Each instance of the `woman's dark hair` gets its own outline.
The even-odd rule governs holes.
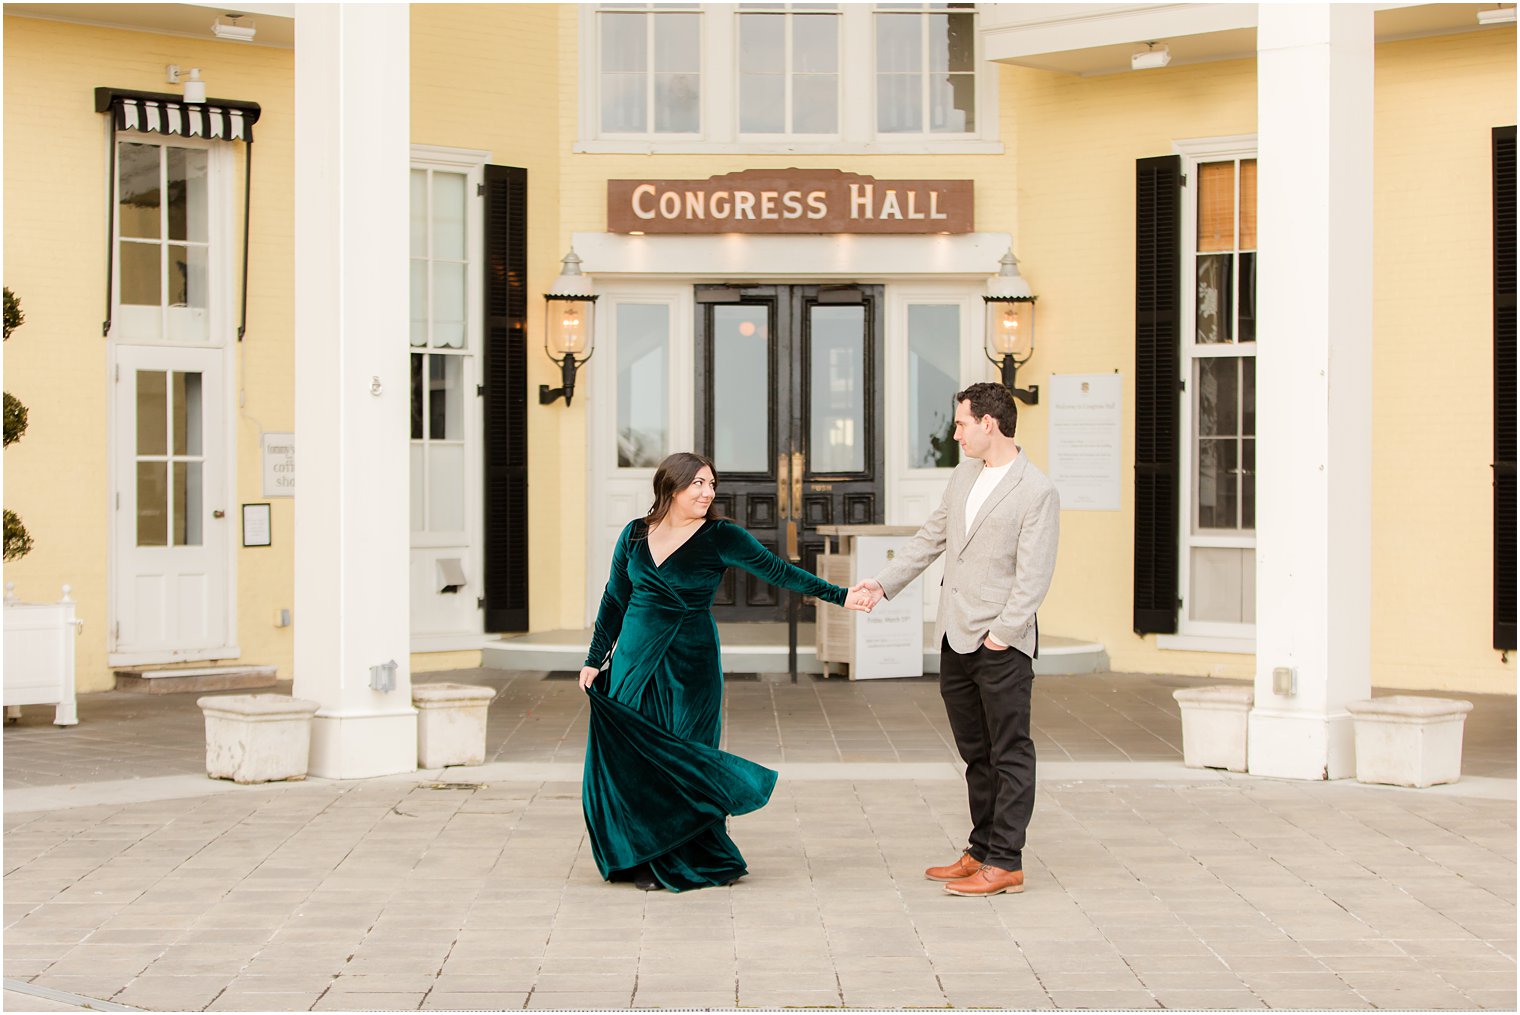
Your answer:
[[[667,514],[675,495],[689,486],[703,467],[712,471],[715,486],[718,472],[710,459],[694,452],[676,452],[666,457],[658,466],[653,479],[654,503],[645,516],[646,531],[658,525]]]

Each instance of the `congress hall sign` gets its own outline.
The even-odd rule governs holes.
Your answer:
[[[967,233],[973,231],[973,180],[885,180],[837,170],[764,169],[743,171],[701,180],[608,180],[608,231],[616,233],[755,233],[808,234],[841,233]]]

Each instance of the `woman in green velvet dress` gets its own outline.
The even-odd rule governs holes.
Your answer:
[[[768,801],[778,774],[774,771],[718,749],[723,689],[719,639],[710,605],[726,568],[735,565],[773,584],[840,606],[846,603],[847,592],[781,560],[736,523],[706,517],[717,486],[714,465],[703,456],[684,452],[667,457],[654,474],[655,503],[646,517],[630,522],[619,536],[580,684],[589,692],[590,717],[583,783],[583,808],[595,860],[604,879],[632,882],[647,891],[662,887],[677,891],[730,883],[747,874],[744,859],[726,831],[726,817],[756,810]]]

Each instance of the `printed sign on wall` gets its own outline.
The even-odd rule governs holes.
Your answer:
[[[1118,511],[1121,506],[1122,403],[1122,375],[1114,374],[1054,375],[1050,378],[1049,473],[1059,492],[1062,510]]]
[[[890,600],[883,600],[868,614],[856,614],[851,678],[856,680],[893,677],[915,677],[923,675],[924,642],[922,577],[918,577]],[[898,550],[910,540],[911,536],[870,536],[858,535],[853,538],[856,576],[867,576],[879,573]]]
[[[608,180],[608,231],[618,233],[712,234],[717,233],[826,234],[839,233],[908,234],[970,233],[973,229],[973,180],[884,180],[834,169],[748,170],[700,180]]]
[[[270,433],[266,432],[261,435],[263,486],[263,497],[294,497],[295,488],[294,433]]]

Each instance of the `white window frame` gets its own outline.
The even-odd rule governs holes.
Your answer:
[[[786,145],[794,141],[838,145],[845,116],[845,16],[842,11],[796,11],[790,3],[785,10],[744,10],[735,4],[729,66],[734,67],[734,80],[732,84],[732,119],[735,135],[744,142]],[[785,83],[785,119],[789,124],[793,115],[793,16],[838,18],[840,27],[836,37],[836,130],[828,133],[795,133],[788,131],[781,133],[745,132],[742,128],[742,96],[739,85],[742,34],[739,29],[741,17],[745,16],[784,17],[786,26],[784,41],[785,67],[783,75]]]
[[[938,507],[954,467],[912,467],[907,464],[910,441],[908,432],[909,376],[908,309],[914,305],[954,305],[960,308],[959,374],[963,388],[977,381],[993,379],[990,364],[983,354],[983,335],[985,279],[935,281],[917,280],[889,283],[885,288],[885,448],[886,525],[920,525]],[[936,560],[925,572],[922,587],[926,616],[933,616],[937,609],[944,561]]]
[[[955,13],[972,15],[976,24],[976,8],[943,9],[921,4],[920,9],[892,8],[871,4],[872,76],[873,100],[871,104],[872,132],[876,133],[879,118],[875,94],[878,75],[874,62],[876,47],[876,29],[880,16],[916,16],[920,23],[921,56],[924,62],[918,74],[920,89],[921,108],[920,123],[926,125],[930,112],[929,40],[921,25],[929,15]],[[949,140],[977,138],[979,132],[934,132],[925,127],[917,131],[894,132],[875,135],[883,139],[908,138],[942,138]],[[978,87],[977,102],[974,116],[979,122],[981,113],[980,82],[982,78],[980,32],[974,29],[973,71]]]
[[[412,145],[409,169],[458,173],[465,176],[466,328],[464,346],[456,350],[411,345],[409,327],[406,342],[406,355],[449,355],[462,357],[462,387],[465,458],[465,526],[462,532],[409,531],[409,553],[426,555],[430,561],[455,549],[463,555],[469,602],[476,600],[483,576],[483,522],[481,449],[483,440],[483,420],[476,388],[482,373],[484,328],[482,302],[483,211],[480,187],[484,181],[484,166],[491,160],[489,151],[418,145]],[[418,632],[415,623],[410,641],[413,653],[481,648],[484,640],[484,612],[475,608],[469,630],[450,632]],[[408,456],[413,442],[408,433],[406,445]]]
[[[177,341],[171,338],[170,313],[174,308],[167,303],[167,271],[160,277],[161,302],[157,308],[161,324],[158,337],[145,337],[125,323],[133,315],[121,301],[122,240],[119,215],[119,173],[110,181],[113,221],[111,263],[111,332],[108,338],[132,345],[166,345],[198,348],[226,346],[233,298],[229,239],[238,235],[232,222],[232,186],[234,172],[228,143],[152,132],[118,131],[113,142],[205,151],[208,155],[207,184],[207,336],[204,341]],[[172,244],[165,234],[148,242],[159,248],[162,268],[164,249]],[[218,194],[226,198],[220,211],[211,206]],[[161,196],[160,215],[166,214]]]
[[[604,134],[600,128],[600,41],[596,5],[584,4],[579,11],[579,126],[573,152],[611,154],[1002,154],[1005,149],[999,138],[998,82],[1000,65],[986,61],[982,28],[975,32],[977,131],[965,134],[880,134],[876,133],[875,4],[843,3],[840,10],[839,127],[838,135],[741,135],[739,131],[738,86],[738,3],[702,4],[701,133],[697,135],[653,134]]]
[[[619,467],[617,456],[617,306],[626,303],[667,306],[669,335],[667,362],[667,429],[671,451],[694,447],[695,394],[691,379],[695,376],[695,317],[694,280],[626,280],[601,276],[596,279],[598,296],[595,320],[595,351],[587,370],[589,447],[586,463],[587,489],[599,491],[587,516],[586,622],[592,621],[607,578],[615,537],[630,518],[641,516],[648,508],[655,467]],[[614,392],[611,396],[597,396],[595,392]]]
[[[1177,635],[1157,635],[1159,648],[1249,654],[1256,652],[1256,624],[1197,621],[1190,619],[1191,549],[1201,547],[1254,548],[1258,544],[1254,531],[1250,535],[1194,534],[1192,522],[1195,496],[1194,372],[1196,360],[1212,357],[1238,358],[1243,354],[1255,355],[1255,342],[1200,346],[1196,340],[1196,285],[1198,168],[1201,163],[1257,158],[1257,140],[1255,134],[1175,141],[1172,151],[1181,156],[1185,184],[1181,220],[1181,312],[1179,354],[1180,378],[1185,384],[1179,419],[1178,595],[1180,600]]]
[[[645,73],[651,80],[654,74],[654,17],[660,14],[678,14],[697,15],[699,23],[699,37],[703,40],[697,69],[699,85],[698,115],[699,129],[695,132],[655,132],[654,127],[656,114],[652,80],[647,81],[645,99],[647,132],[639,133],[601,131],[600,104],[595,108],[595,119],[588,122],[597,137],[615,141],[658,139],[674,142],[697,140],[703,136],[703,128],[709,122],[707,104],[709,53],[714,52],[707,45],[707,26],[710,21],[708,5],[697,8],[671,8],[655,3],[649,7],[607,10],[600,4],[587,4],[581,8],[583,43],[589,26],[589,46],[582,45],[581,53],[590,57],[582,60],[582,77],[583,95],[588,92],[600,98],[602,56],[599,14],[606,13],[643,14],[651,16],[646,28],[649,64]]]

